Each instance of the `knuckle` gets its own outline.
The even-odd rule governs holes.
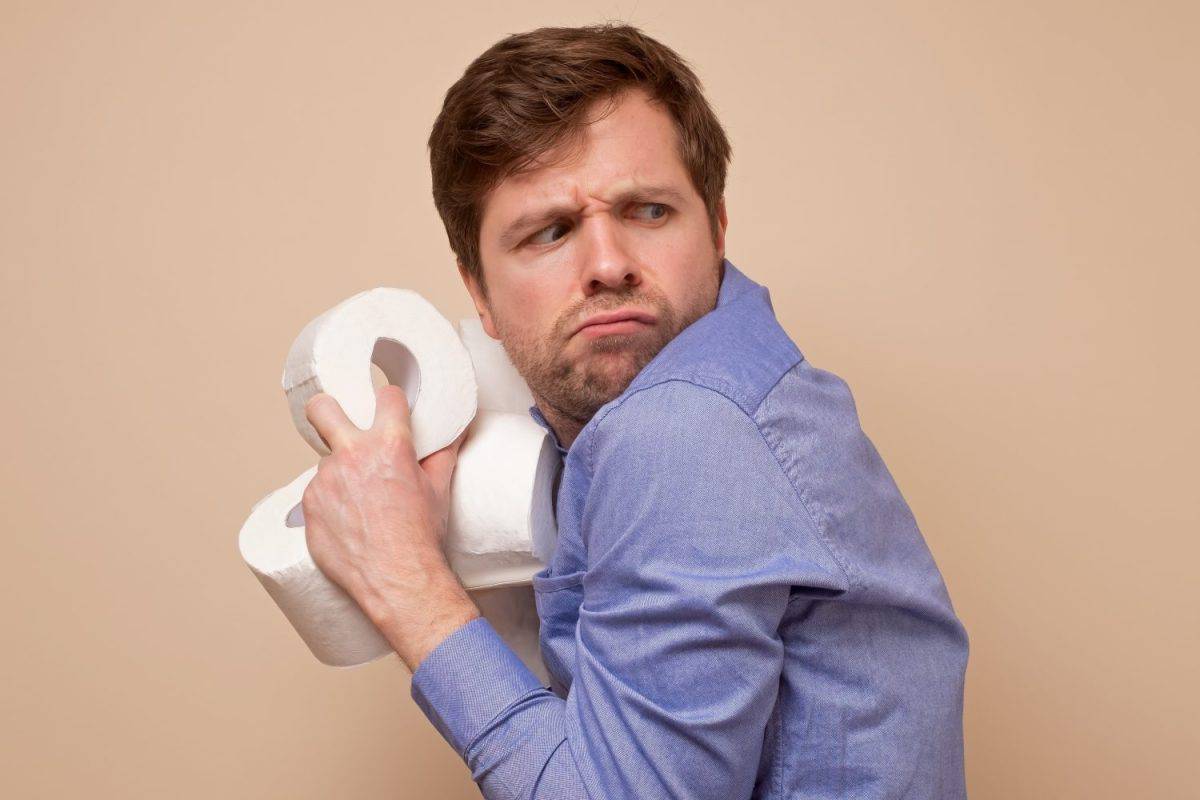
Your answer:
[[[317,472],[306,488],[304,493],[304,497],[310,499],[312,503],[317,503],[321,502],[328,492],[330,481],[334,479],[333,472],[336,471],[336,465],[326,464],[323,461]]]
[[[356,438],[346,443],[346,444],[335,457],[338,459],[335,463],[340,467],[344,467],[362,460],[370,455],[370,446],[361,438]]]
[[[403,449],[408,445],[411,437],[411,433],[406,426],[398,426],[388,430],[381,436],[384,446],[390,450]]]

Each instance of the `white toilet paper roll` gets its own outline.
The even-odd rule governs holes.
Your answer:
[[[552,504],[552,486],[562,461],[547,433],[527,415],[495,411],[480,411],[471,425],[452,476],[446,548],[447,559],[465,587],[470,589],[530,583],[531,575],[543,568],[552,554],[557,532]]]
[[[378,365],[392,382],[404,387],[410,400],[414,445],[419,459],[450,443],[469,424],[452,480],[450,517],[446,546],[448,560],[468,590],[511,586],[519,594],[552,554],[556,534],[550,489],[562,462],[548,434],[529,417],[527,404],[517,414],[494,411],[475,414],[478,390],[473,359],[482,365],[491,397],[508,397],[510,407],[530,394],[501,347],[477,340],[472,354],[445,319],[417,293],[385,288],[359,293],[306,325],[289,352],[283,383],[297,430],[320,454],[330,452],[304,416],[304,403],[319,390],[332,394],[361,429],[372,425],[375,409],[370,363]],[[304,490],[316,470],[315,466],[257,503],[241,531],[238,542],[243,558],[318,659],[334,667],[363,664],[392,652],[390,646],[346,593],[319,571],[307,550],[300,505]],[[532,647],[529,615],[513,612],[528,605],[515,596],[502,603],[492,600],[490,620],[537,675],[545,674],[536,641],[536,615],[532,623]]]
[[[501,343],[487,334],[478,317],[460,319],[459,333],[473,363],[478,387],[478,406],[480,410],[505,411],[528,416],[528,409],[534,402],[528,386],[509,358]]]
[[[409,400],[414,449],[419,460],[451,443],[468,426],[477,409],[477,386],[470,355],[448,320],[415,291],[381,286],[352,296],[310,322],[301,332],[289,350],[282,379],[293,420],[302,437],[322,456],[331,452],[305,416],[305,403],[318,392],[332,394],[358,428],[368,429],[374,421],[375,395],[369,367],[374,362],[392,383],[403,387]]]
[[[490,622],[536,675],[545,675],[537,640],[538,620],[527,613],[532,604],[531,576],[547,563],[555,545],[556,529],[551,499],[553,482],[562,461],[546,432],[529,418],[502,412],[481,412],[474,420],[460,450],[452,480],[446,546],[447,561]],[[313,467],[257,503],[238,537],[242,556],[319,661],[332,666],[355,666],[392,653],[391,647],[350,596],[318,570],[307,548],[301,503],[304,491],[317,469]],[[511,587],[513,592],[490,592],[498,587]]]
[[[239,546],[242,557],[317,658],[326,665],[346,667],[364,664],[394,652],[389,644],[348,594],[324,575],[314,563],[307,548],[300,504],[305,490],[318,468],[314,465],[285,486],[271,493],[256,506],[240,531]]]

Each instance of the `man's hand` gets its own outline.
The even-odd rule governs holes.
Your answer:
[[[449,633],[481,614],[449,567],[444,552],[451,478],[465,433],[448,446],[418,461],[413,446],[407,397],[401,388],[387,383],[376,391],[377,410],[372,428],[364,431],[356,426],[333,397],[320,392],[306,403],[305,415],[332,451],[320,463],[302,498],[307,545],[315,563],[326,576],[345,589],[388,640],[412,672]]]

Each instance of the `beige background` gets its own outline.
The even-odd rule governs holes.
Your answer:
[[[253,503],[315,462],[291,425],[278,381],[287,347],[304,322],[354,292],[385,283],[419,290],[454,320],[471,313],[431,200],[425,139],[444,92],[472,58],[501,36],[543,25],[626,19],[675,48],[695,65],[735,147],[728,191],[730,260],[770,289],[781,321],[811,361],[850,382],[865,426],[910,502],[972,639],[965,714],[968,780],[972,798],[1182,798],[1196,791],[1200,605],[1197,589],[1197,269],[1200,265],[1198,15],[1194,3],[736,3],[598,3],[564,14],[561,2],[470,3],[454,15],[390,2],[351,7],[250,2],[0,4],[0,324],[7,448],[0,477],[4,508],[3,667],[0,683],[0,793],[8,797],[477,798],[466,769],[410,700],[408,678],[395,659],[344,672],[317,664],[237,555],[236,534]]]

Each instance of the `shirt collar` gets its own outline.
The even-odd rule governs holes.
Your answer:
[[[549,432],[556,448],[561,456],[566,456],[567,450],[562,447],[556,433],[535,404],[528,408],[529,413],[535,422]]]

